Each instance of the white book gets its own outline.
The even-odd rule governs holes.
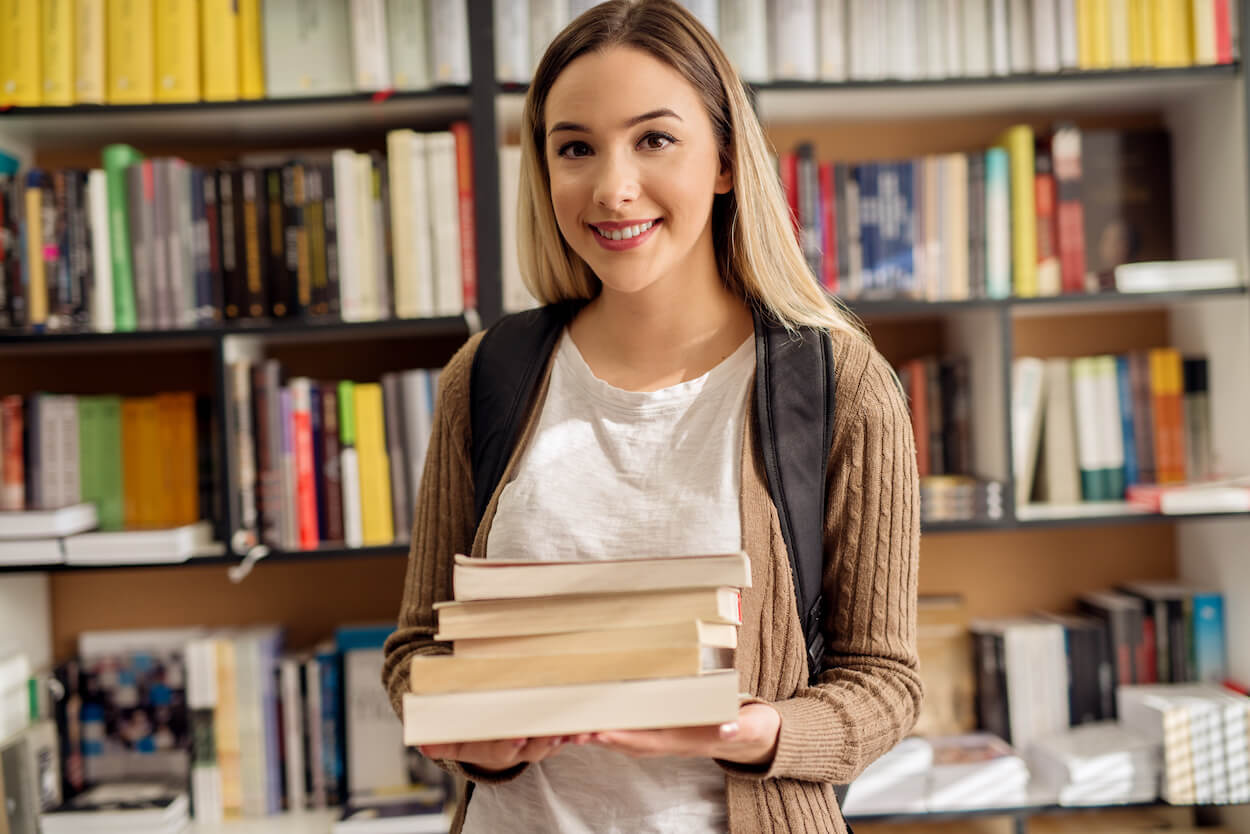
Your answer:
[[[530,44],[530,65],[533,69],[537,68],[549,44],[571,19],[570,13],[569,0],[529,0],[530,18],[529,24]]]
[[[372,158],[366,153],[355,153],[357,262],[355,269],[359,321],[373,321],[380,318],[378,307],[378,281],[379,261],[385,254],[378,249],[377,215],[375,211],[374,170]]]
[[[1079,470],[1077,461],[1075,412],[1073,406],[1070,361],[1065,358],[1045,359],[1044,375],[1045,407],[1043,419],[1044,501],[1057,504],[1072,504],[1081,501]]]
[[[818,43],[819,29],[816,12],[816,0],[773,0],[769,8],[771,69],[773,78],[787,80],[817,80],[819,76]]]
[[[991,65],[992,73],[997,76],[1003,76],[1011,74],[1012,70],[1011,51],[1011,37],[1008,16],[1008,0],[989,0],[990,33],[991,53]]]
[[[891,0],[887,10],[888,16],[885,42],[889,44],[889,64],[886,68],[886,75],[904,80],[914,80],[921,77],[918,43],[919,39],[915,6],[912,0]]]
[[[717,724],[734,719],[738,712],[738,676],[734,669],[688,677],[430,695],[403,695],[404,744],[415,745],[529,736],[565,735],[608,730],[649,729]]]
[[[719,38],[719,0],[680,0],[681,4],[687,8],[711,34],[715,38]]]
[[[1030,18],[1030,0],[1008,0],[1008,31],[1010,42],[1010,71],[1015,74],[1027,74],[1035,71],[1032,43],[1032,30]]]
[[[350,25],[348,4],[342,0],[301,0],[297,3],[286,0],[263,0],[265,92],[268,97],[326,96],[350,93],[354,89],[351,39],[347,33]]]
[[[7,566],[62,564],[65,560],[62,540],[58,538],[42,538],[40,539],[0,539],[0,565]]]
[[[93,169],[88,174],[87,193],[92,259],[93,282],[91,300],[91,325],[96,332],[112,332],[115,328],[114,296],[109,227],[108,222],[107,177],[105,170]]]
[[[61,505],[66,506],[81,503],[80,440],[78,405],[77,397],[72,395],[60,395],[58,399],[60,429],[61,433]]]
[[[336,150],[332,157],[335,193],[335,206],[338,242],[340,313],[344,321],[362,321],[361,301],[358,288],[359,284],[358,192],[356,154],[351,150]]]
[[[1099,374],[1096,361],[1091,357],[1082,357],[1071,360],[1074,412],[1082,417],[1077,421],[1077,450],[1079,470],[1083,473],[1100,473],[1106,460],[1103,449],[1104,438],[1101,417]],[[1104,499],[1108,496],[1086,496],[1083,491],[1084,498],[1100,497]]]
[[[1015,496],[1017,506],[1028,503],[1036,464],[1041,425],[1045,372],[1043,360],[1032,357],[1018,357],[1012,363],[1012,410],[1013,466],[1015,474]]]
[[[971,77],[982,77],[990,75],[991,59],[989,17],[989,9],[986,0],[962,0],[961,12],[962,34],[962,41],[964,52],[964,75]]]
[[[346,748],[345,754],[349,796],[356,797],[392,794],[409,787],[406,744],[396,731],[394,718],[385,689],[379,685],[383,666],[383,649],[354,648],[343,652],[343,672],[342,683],[346,707],[344,713]]]
[[[454,316],[464,313],[464,305],[458,211],[459,197],[456,176],[455,138],[449,131],[427,133],[427,179],[429,190],[433,235],[434,295],[436,315]]]
[[[360,91],[376,91],[391,88],[389,49],[385,0],[350,0],[350,16],[355,88]]]
[[[186,646],[184,657],[186,669],[186,700],[193,717],[197,711],[205,710],[211,712],[217,708],[218,694],[216,660],[216,638],[207,636],[191,640]],[[193,757],[190,784],[192,801],[195,807],[195,817],[198,822],[208,824],[220,823],[224,816],[224,807],[220,768],[215,757],[211,762],[200,761]]]
[[[325,743],[324,726],[322,716],[321,677],[321,665],[316,653],[312,653],[303,663],[303,672],[306,684],[306,701],[304,713],[305,723],[305,735],[308,740],[307,753],[311,777],[310,792],[310,805],[316,809],[327,808],[326,772],[323,762]]]
[[[98,525],[97,509],[94,503],[77,503],[59,509],[14,511],[0,511],[0,541],[31,539],[49,539],[81,533],[94,529]]]
[[[408,186],[411,196],[411,223],[406,231],[412,240],[411,258],[416,290],[416,315],[424,317],[436,315],[434,267],[433,261],[430,193],[428,171],[426,134],[414,133],[408,137],[409,169],[410,180]]]
[[[220,548],[213,547],[213,531],[210,521],[199,521],[192,524],[163,529],[90,532],[69,536],[64,539],[65,563],[75,565],[108,565],[186,562],[197,554],[214,552]]]
[[[503,308],[508,312],[514,312],[535,307],[538,303],[526,288],[521,274],[518,251],[517,224],[519,193],[519,179],[522,159],[521,147],[514,145],[500,147],[499,161],[500,169],[501,248]]]
[[[947,74],[951,77],[964,77],[966,73],[964,65],[965,61],[964,50],[961,40],[962,28],[960,17],[960,0],[944,0],[942,11],[942,19],[943,35],[945,42],[945,50]]]
[[[720,17],[720,41],[724,50],[744,81],[755,83],[770,81],[771,77],[769,69],[767,28],[768,16],[765,0],[721,0]],[[826,0],[835,3],[840,0]]]
[[[402,406],[405,416],[406,446],[408,451],[405,461],[408,471],[408,483],[412,485],[412,499],[415,504],[422,480],[433,420],[429,373],[421,368],[404,372],[400,376]]]
[[[820,0],[818,9],[820,58],[820,79],[824,81],[840,82],[846,80],[848,74],[847,61],[847,37],[848,29],[847,0]]]
[[[929,774],[926,801],[927,811],[953,811],[981,808],[1018,806],[1026,804],[1029,775],[1027,766],[1021,756],[1010,746],[989,733],[975,733],[969,735],[934,738],[930,740],[934,748],[934,765]]]
[[[1230,259],[1206,259],[1202,260],[1159,261],[1122,264],[1116,267],[1114,273],[1117,291],[1124,293],[1159,292],[1224,289],[1242,286],[1244,282],[1235,261]]]
[[[427,47],[427,0],[387,0],[386,14],[391,81],[396,90],[418,90],[430,87],[430,59]]]
[[[279,666],[282,719],[284,768],[286,779],[285,791],[287,799],[287,810],[296,813],[304,811],[307,805],[304,777],[306,754],[303,735],[304,719],[304,704],[301,692],[301,664],[296,657],[286,657],[281,659]]]
[[[341,486],[343,505],[343,520],[345,544],[350,548],[358,548],[363,546],[363,535],[360,480],[358,458],[355,448],[345,446],[340,450]]]
[[[1216,41],[1215,5],[1214,0],[1192,0],[1193,41],[1194,51],[1194,64],[1203,65],[1215,64],[1217,60]],[[1229,0],[1229,6],[1236,6],[1236,0]]]
[[[921,0],[925,8],[924,22],[921,28],[920,39],[923,43],[926,64],[925,77],[931,79],[942,79],[952,76],[947,51],[945,12],[945,0]]]
[[[1033,61],[1033,71],[1040,73],[1057,73],[1061,66],[1057,0],[1031,0],[1031,18]]]
[[[470,80],[469,36],[467,0],[429,0],[429,39],[431,63],[430,75],[434,85],[467,85]]]
[[[414,130],[392,130],[387,135],[387,148],[393,269],[395,314],[399,318],[416,318],[423,314],[419,296],[420,288],[415,259],[416,242],[411,232],[414,224],[413,211],[417,196],[412,189],[412,166],[411,137],[416,135]]]
[[[526,83],[531,79],[533,66],[531,60],[529,38],[529,0],[494,0],[495,51],[496,79],[501,82]]]
[[[1079,69],[1079,50],[1077,0],[1057,0],[1057,22],[1059,39],[1060,67],[1065,70]]]

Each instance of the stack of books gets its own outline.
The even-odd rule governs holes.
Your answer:
[[[1120,724],[1163,747],[1162,799],[1172,804],[1217,804],[1250,802],[1250,699],[1215,684],[1190,684],[1122,686],[1117,691]]]
[[[1046,783],[1056,790],[1059,804],[1065,806],[1092,806],[1148,803],[1157,798],[1160,748],[1158,744],[1115,723],[1102,722],[1084,725],[1061,734],[1040,739],[1030,750],[1030,762],[1035,779]]]
[[[740,694],[733,659],[741,617],[740,589],[750,586],[750,564],[745,552],[718,555],[575,562],[514,562],[456,557],[453,574],[454,601],[436,604],[440,629],[435,639],[452,643],[452,654],[414,657],[411,667],[411,693],[404,695],[404,741],[410,745],[573,734],[599,731],[711,725],[736,719]]]
[[[181,834],[190,828],[190,805],[186,791],[159,783],[116,783],[100,785],[81,794],[41,817],[41,830],[46,834],[91,834],[95,832],[127,832],[131,834]]]

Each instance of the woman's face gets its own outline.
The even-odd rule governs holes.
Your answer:
[[[733,176],[721,168],[713,128],[695,88],[669,66],[637,48],[616,47],[583,55],[568,65],[553,84],[545,104],[546,152],[554,213],[565,240],[603,282],[605,292],[637,293],[667,278],[692,278],[704,274],[716,277],[711,228],[713,195],[730,191]]]

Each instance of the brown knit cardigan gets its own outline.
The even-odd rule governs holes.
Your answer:
[[[782,724],[775,759],[766,771],[719,761],[726,774],[729,824],[732,834],[755,832],[846,832],[831,786],[850,782],[864,767],[895,745],[915,724],[923,694],[916,671],[915,630],[919,528],[919,504],[914,442],[907,408],[891,369],[866,339],[836,332],[833,336],[837,390],[835,428],[828,470],[828,502],[825,528],[826,670],[816,686],[808,686],[805,644],[796,610],[791,573],[776,511],[767,488],[750,404],[742,446],[741,513],[743,548],[751,558],[752,584],[742,595],[742,621],[736,658],[741,690],[779,710]],[[450,645],[433,641],[437,623],[432,604],[452,598],[451,571],[453,554],[469,551],[482,558],[500,491],[496,491],[476,536],[470,449],[470,373],[480,334],[459,350],[442,373],[436,415],[418,501],[398,629],[386,642],[383,681],[399,714],[412,655],[449,653]],[[502,782],[516,777],[526,765],[498,774],[486,774],[453,761],[439,764],[472,780]],[[535,406],[499,485],[508,483],[538,420]],[[452,834],[460,832],[467,801],[459,807]],[[535,402],[544,401],[550,364]]]

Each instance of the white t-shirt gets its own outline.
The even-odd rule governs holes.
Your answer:
[[[558,346],[548,392],[536,430],[513,479],[504,487],[487,541],[487,558],[577,560],[725,552],[740,549],[740,461],[747,397],[755,361],[752,338],[704,376],[650,393],[621,390],[595,377],[566,331]],[[505,784],[478,783],[468,808],[465,833],[533,832],[649,834],[710,834],[727,830],[724,772],[710,759],[664,758],[636,759],[592,745],[567,747]]]

